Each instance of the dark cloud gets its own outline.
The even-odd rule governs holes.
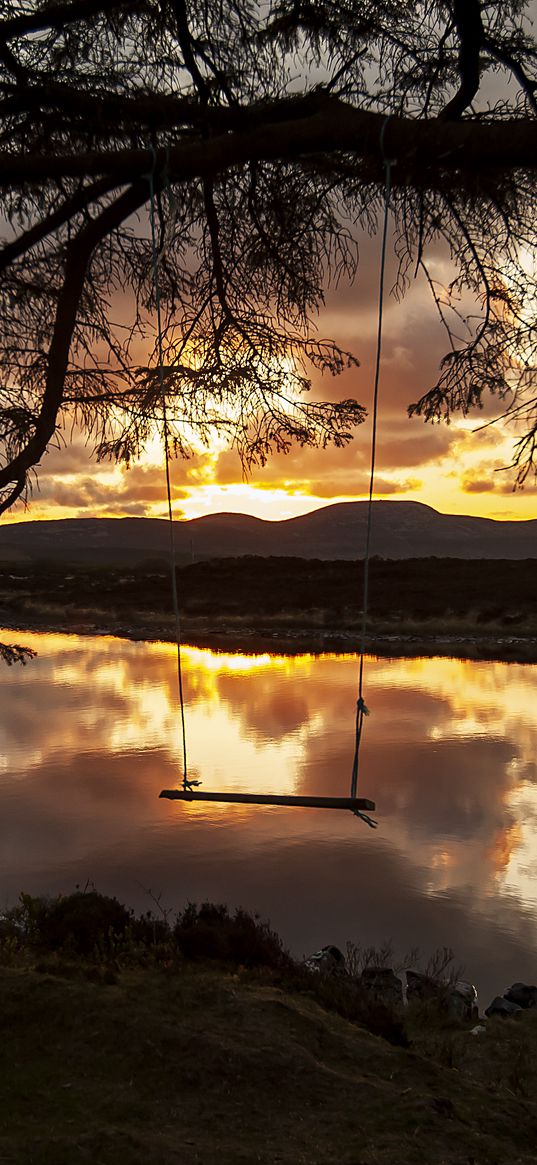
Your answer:
[[[465,476],[461,483],[461,488],[464,493],[473,494],[516,495],[520,496],[520,493],[533,495],[537,493],[537,480],[533,477],[528,478],[526,482],[518,490],[514,478],[516,473],[512,469],[491,465],[490,470],[490,476]],[[475,471],[478,475],[486,467],[481,465]]]
[[[499,481],[498,486],[495,491],[503,495],[512,495],[515,493],[529,495],[533,495],[537,494],[537,481],[534,475],[529,476],[518,490],[513,479],[513,471],[506,473],[503,479]]]
[[[81,437],[74,435],[73,440],[49,449],[42,460],[39,471],[40,481],[52,476],[56,477],[80,472],[81,468],[87,467],[91,457],[91,450]]]
[[[324,477],[309,480],[309,490],[313,496],[331,498],[335,495],[344,496],[369,493],[369,476],[365,474],[361,480],[352,478],[343,471],[336,476],[332,475],[329,481]],[[416,478],[400,478],[389,480],[377,475],[375,479],[375,495],[395,495],[419,490],[422,485],[421,480]]]
[[[68,482],[53,477],[40,480],[39,487],[39,492],[35,499],[41,502],[52,502],[57,508],[77,508],[82,509],[96,507],[102,508],[107,505],[112,507],[117,496],[110,484],[106,485],[99,481],[99,477],[84,476],[78,475]]]
[[[491,492],[493,490],[493,486],[490,480],[482,479],[464,479],[461,486],[464,493],[474,493],[478,494]]]
[[[275,454],[263,468],[256,467],[251,477],[260,488],[291,488],[295,482],[299,489],[301,482],[307,492],[320,497],[363,494],[369,488],[370,440],[369,426],[362,426],[357,432],[353,441],[343,448],[329,446],[323,450],[295,447],[287,455]],[[457,439],[456,430],[452,427],[435,426],[426,430],[416,423],[405,420],[405,429],[399,433],[393,423],[383,429],[381,420],[378,433],[377,456],[377,492],[391,493],[420,488],[418,478],[406,478],[405,471],[430,464],[444,456]],[[243,477],[240,462],[234,451],[226,451],[219,455],[215,471],[219,484],[239,483]],[[393,482],[383,474],[399,470],[398,478]]]
[[[53,463],[54,473],[47,472],[47,466],[39,479],[39,485],[34,495],[36,501],[50,503],[57,507],[111,513],[121,512],[142,515],[153,505],[160,502],[165,505],[166,487],[163,467],[151,465],[135,464],[128,468],[124,466],[114,480],[110,480],[111,465],[107,463],[93,466],[90,474],[80,446],[66,449],[56,452],[56,459],[60,462],[62,453],[66,454],[66,465],[64,471],[58,475]],[[186,484],[196,483],[199,474],[205,471],[208,455],[203,454],[188,461],[180,460],[172,462],[172,496],[177,499],[189,496],[190,490],[186,488]]]
[[[454,428],[437,426],[430,427],[425,431],[422,425],[418,427],[409,422],[409,437],[403,432],[393,436],[393,426],[387,435],[383,436],[379,431],[378,460],[380,466],[385,469],[408,468],[427,465],[444,457],[457,439],[457,434]]]

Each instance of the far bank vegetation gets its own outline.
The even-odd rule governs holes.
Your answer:
[[[274,638],[291,648],[296,635],[302,648],[321,649],[324,643],[346,649],[357,644],[361,623],[363,580],[362,562],[248,557],[195,561],[177,571],[184,632],[191,642],[246,646],[254,636],[260,641]],[[537,606],[535,598],[535,561],[440,559],[435,557],[403,560],[372,559],[370,570],[368,633],[372,639],[388,636],[414,636],[430,639],[440,636],[529,640],[537,635]],[[153,559],[131,566],[108,567],[46,562],[0,566],[0,620],[11,626],[79,630],[98,633],[104,631],[150,638],[166,638],[174,633],[169,568],[165,560]]]

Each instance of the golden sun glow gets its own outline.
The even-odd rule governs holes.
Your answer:
[[[375,491],[378,499],[422,502],[448,514],[463,514],[505,519],[531,519],[537,517],[537,488],[531,475],[523,492],[513,492],[514,472],[504,468],[512,463],[516,430],[503,421],[485,427],[504,410],[501,401],[484,396],[485,412],[453,417],[451,425],[425,425],[420,418],[408,418],[407,406],[435,383],[446,342],[428,287],[417,279],[401,301],[387,295],[385,307]],[[273,521],[294,517],[333,503],[366,499],[368,494],[371,428],[371,418],[356,429],[352,441],[343,448],[312,449],[293,446],[288,455],[274,454],[265,467],[254,467],[247,480],[238,459],[215,428],[205,446],[191,430],[184,431],[192,452],[191,457],[172,464],[173,513],[178,521],[218,512],[244,513]],[[66,449],[53,449],[43,459],[27,514],[19,502],[2,521],[71,517],[166,516],[166,501],[162,436],[155,428],[140,459],[129,471],[124,465],[95,462],[82,434],[65,424]],[[352,287],[329,290],[318,324],[318,335],[329,335],[359,358],[360,366],[345,369],[335,381],[313,369],[310,401],[355,398],[371,412],[377,315],[377,290],[368,270],[362,271],[356,301]],[[291,360],[282,359],[277,370],[291,410],[298,401]],[[431,269],[439,283],[447,287],[454,273],[447,256],[431,255]],[[142,364],[154,359],[151,336],[139,340],[131,356]],[[177,337],[176,351],[190,364],[199,363],[200,353]],[[534,252],[521,251],[521,264],[529,278],[537,267]],[[535,304],[526,302],[524,312],[534,312]]]
[[[264,470],[254,470],[249,480],[243,480],[238,465],[235,479],[227,470],[222,481],[222,467],[226,458],[223,441],[219,439],[208,449],[199,445],[193,459],[171,463],[173,509],[176,520],[193,518],[216,512],[244,513],[272,521],[294,517],[334,503],[367,499],[365,464],[368,456],[366,430],[359,430],[352,446],[329,455],[329,467],[342,463],[336,474],[328,467],[328,483],[332,472],[334,486],[317,491],[323,474],[323,451],[311,451],[272,463]],[[511,462],[513,434],[505,428],[476,430],[475,419],[456,420],[450,428],[449,446],[445,454],[412,468],[410,475],[383,463],[382,425],[378,438],[376,499],[424,502],[442,512],[508,519],[530,519],[537,516],[536,494],[529,479],[527,490],[512,492],[513,474],[503,468]],[[78,445],[64,470],[60,452],[52,457],[50,473],[45,457],[40,485],[34,490],[28,512],[18,504],[2,518],[7,522],[83,516],[119,517],[124,515],[162,517],[166,515],[165,479],[161,436],[155,432],[140,459],[131,469],[119,464],[88,462],[86,446]],[[352,467],[360,452],[362,468],[358,472]],[[347,461],[351,464],[348,473],[343,470]]]

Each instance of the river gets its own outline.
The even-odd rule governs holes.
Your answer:
[[[14,904],[20,891],[49,895],[92,884],[139,910],[153,909],[157,898],[165,910],[181,909],[188,901],[208,900],[255,910],[270,921],[296,956],[328,943],[378,945],[390,939],[399,956],[417,946],[426,954],[447,945],[479,989],[481,1005],[513,980],[537,980],[537,671],[534,666],[442,658],[366,660],[366,699],[372,715],[366,720],[361,755],[359,793],[377,802],[375,831],[348,813],[313,810],[181,804],[159,799],[160,789],[177,784],[180,756],[174,647],[160,643],[136,643],[115,638],[0,632],[0,640],[24,642],[39,652],[27,667],[1,668],[0,843],[0,907]],[[347,795],[350,784],[357,664],[353,655],[296,656],[224,654],[187,646],[183,652],[190,773],[203,780],[203,789]]]

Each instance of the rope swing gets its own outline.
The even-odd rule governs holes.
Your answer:
[[[182,748],[183,790],[187,790],[200,782],[188,780],[187,746],[181,650],[181,620],[175,563],[174,525],[172,504],[170,462],[170,443],[163,359],[163,337],[159,269],[159,250],[157,246],[155,176],[157,160],[156,152],[153,147],[153,167],[148,177],[150,192],[150,222],[153,278],[157,323],[157,351],[158,363],[157,367],[162,409],[163,429],[163,441],[165,468],[169,539],[170,566],[175,624],[177,659],[177,672]]]
[[[373,501],[376,457],[380,372],[381,366],[384,293],[387,241],[391,192],[391,172],[394,161],[387,158],[384,149],[385,132],[391,115],[383,121],[380,137],[380,145],[385,170],[384,207],[379,283],[377,331],[373,400],[370,471],[365,548],[364,552],[362,617],[359,658],[358,695],[356,706],[355,741],[351,780],[351,798],[356,797],[359,772],[360,746],[364,721],[369,712],[364,699],[364,670],[369,591],[369,574]],[[365,814],[356,809],[356,815],[361,817],[370,827],[376,828],[377,823]]]
[[[150,177],[151,204],[150,213],[158,336],[159,380],[162,398],[165,460],[170,536],[171,567],[176,630],[179,690],[183,748],[183,789],[162,790],[159,797],[171,800],[217,802],[238,804],[273,805],[345,810],[350,811],[373,829],[377,824],[367,812],[375,809],[375,803],[365,798],[358,797],[359,760],[364,718],[369,714],[364,697],[364,670],[369,590],[369,573],[378,419],[379,389],[382,349],[383,308],[388,226],[392,183],[391,174],[394,160],[387,159],[384,148],[385,133],[391,114],[384,119],[380,136],[380,143],[385,175],[382,240],[380,262],[376,351],[373,398],[370,473],[366,533],[363,569],[363,596],[353,762],[349,797],[328,797],[216,792],[198,792],[193,788],[201,782],[188,780],[185,721],[181,663],[180,615],[176,580],[169,461],[169,441],[164,380],[162,331],[158,274],[158,253],[155,222],[155,189],[154,176],[156,165],[155,150],[153,171]]]

